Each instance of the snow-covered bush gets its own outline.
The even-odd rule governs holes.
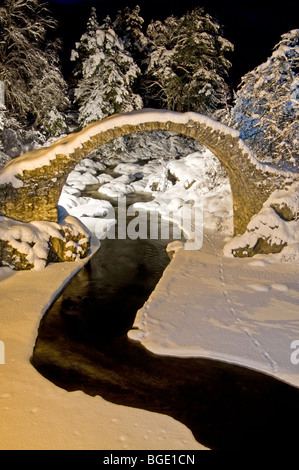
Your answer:
[[[292,170],[297,170],[299,161],[299,34],[299,28],[282,35],[280,42],[275,46],[272,54],[267,61],[254,69],[243,77],[240,87],[236,95],[236,100],[231,112],[230,125],[240,130],[240,136],[252,149],[259,159]]]
[[[3,0],[0,7],[0,76],[5,85],[5,103],[9,117],[17,119],[21,125],[26,126],[34,124],[34,128],[46,129],[49,114],[53,108],[60,113],[64,111],[68,105],[68,100],[66,92],[66,84],[60,71],[58,57],[58,41],[50,42],[47,37],[47,33],[55,28],[56,22],[50,15],[43,2],[36,0]],[[53,127],[49,126],[48,131],[52,131]],[[56,125],[55,134],[58,129]]]
[[[0,163],[0,167],[12,158],[16,157],[26,152],[46,146],[50,145],[58,137],[50,137],[48,132],[46,135],[47,128],[42,131],[31,127],[27,128],[21,126],[20,122],[13,118],[7,117],[5,120],[5,127],[1,133],[0,144],[0,149],[3,153]],[[60,119],[60,112],[55,117],[50,111],[47,126],[53,125],[52,129],[53,133],[60,127],[55,124],[56,119]],[[50,123],[52,118],[52,124]]]
[[[110,142],[103,145],[93,152],[94,156],[110,164],[122,162],[133,162],[152,159],[162,158],[166,155],[168,160],[183,157],[193,152],[202,150],[204,146],[196,140],[181,135],[174,132],[164,131],[150,131],[130,134],[126,136],[118,138]]]
[[[40,130],[47,136],[56,137],[62,135],[67,130],[67,126],[65,116],[65,111],[67,110],[69,103],[67,95],[67,86],[58,68],[56,67],[49,68],[45,68],[44,73],[42,74],[33,81],[33,86],[31,96],[32,105],[35,110],[35,127]]]

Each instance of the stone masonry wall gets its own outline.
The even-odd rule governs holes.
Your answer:
[[[69,173],[90,151],[121,136],[143,131],[166,130],[172,131],[198,140],[213,152],[225,169],[230,182],[233,197],[234,219],[234,230],[236,235],[244,232],[251,217],[259,211],[274,189],[286,187],[292,183],[297,176],[292,177],[288,174],[268,171],[266,166],[256,164],[240,140],[231,129],[205,117],[203,121],[189,119],[187,123],[182,123],[177,119],[170,119],[166,121],[157,119],[157,114],[153,114],[153,121],[146,120],[142,122],[142,116],[147,116],[147,111],[142,112],[139,119],[137,112],[134,124],[126,123],[126,115],[121,115],[121,124],[117,126],[111,117],[103,121],[105,127],[94,135],[90,136],[88,130],[89,126],[75,135],[71,135],[61,140],[60,144],[66,147],[74,136],[82,138],[80,144],[69,153],[59,153],[47,164],[31,169],[26,170],[26,155],[22,157],[23,172],[16,177],[20,180],[20,187],[15,187],[10,183],[2,183],[1,176],[5,175],[5,166],[0,172],[0,211],[5,216],[26,222],[37,220],[57,221],[57,206],[61,191]],[[29,160],[34,152],[30,152],[28,156]]]

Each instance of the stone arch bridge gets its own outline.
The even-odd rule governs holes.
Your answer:
[[[233,197],[234,225],[235,234],[243,233],[251,217],[258,212],[273,190],[284,187],[292,182],[294,178],[291,173],[274,171],[273,168],[258,161],[240,138],[238,132],[208,117],[195,113],[180,113],[163,110],[146,109],[123,114],[115,115],[98,122],[89,125],[81,131],[58,140],[49,147],[29,152],[9,162],[0,172],[0,212],[10,218],[25,222],[37,220],[57,221],[57,206],[61,192],[68,175],[76,165],[81,160],[91,151],[108,142],[125,135],[138,132],[160,130],[172,131],[198,140],[214,153],[225,169],[230,182]]]

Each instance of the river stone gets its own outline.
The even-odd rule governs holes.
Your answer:
[[[272,203],[271,206],[282,219],[286,221],[297,220],[299,216],[299,212],[295,210],[293,209],[295,208],[290,208],[288,204],[284,202],[280,203]]]
[[[249,245],[232,250],[233,256],[243,258],[248,257],[252,257],[258,254],[275,254],[280,253],[287,244],[287,243],[276,244],[272,244],[268,239],[258,238],[258,240],[254,247],[250,247]]]
[[[11,246],[9,242],[5,240],[0,240],[0,267],[10,267],[16,270],[29,270],[35,267],[33,264],[28,262],[27,257],[26,259],[26,254],[22,253],[12,246]]]

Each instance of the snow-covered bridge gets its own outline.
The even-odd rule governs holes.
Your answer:
[[[123,114],[115,115],[98,122],[89,125],[78,133],[71,134],[57,141],[49,147],[29,152],[9,162],[0,172],[0,212],[8,217],[26,222],[37,220],[57,221],[57,206],[62,188],[69,174],[78,162],[84,158],[91,151],[121,136],[143,131],[166,130],[175,132],[198,140],[214,153],[225,169],[230,182],[233,198],[235,234],[243,233],[251,217],[258,212],[273,190],[283,187],[295,178],[289,173],[276,171],[271,167],[259,162],[240,138],[238,132],[208,117],[193,112],[180,113],[163,110],[146,109]]]

